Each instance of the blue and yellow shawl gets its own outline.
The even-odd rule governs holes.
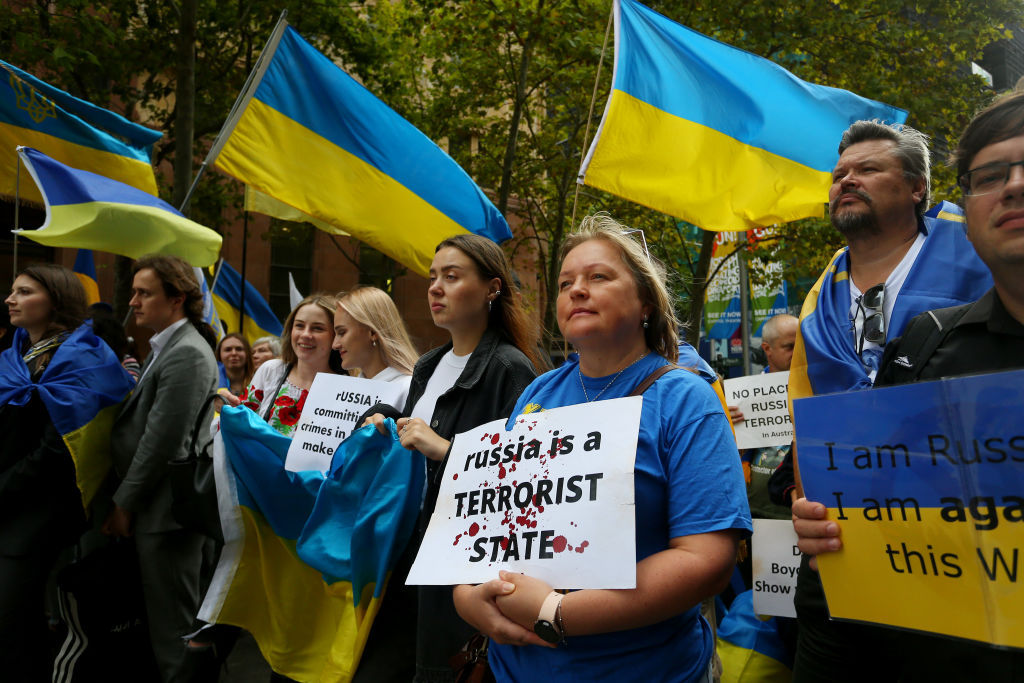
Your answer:
[[[838,251],[808,294],[803,304],[790,373],[789,400],[816,395],[871,387],[871,381],[851,341],[849,311],[850,303],[848,246]],[[926,213],[919,226],[927,237],[900,291],[888,325],[890,339],[900,335],[911,318],[925,311],[973,302],[982,296],[992,285],[991,275],[967,239],[964,218],[960,208],[948,202],[942,202]]]
[[[27,365],[19,351],[25,346],[27,334],[22,328],[16,330],[12,346],[0,354],[0,405],[24,406],[36,392],[44,404],[55,427],[62,437],[74,461],[78,486],[86,509],[105,478],[111,466],[109,443],[110,431],[119,406],[129,395],[135,384],[108,345],[93,333],[90,323],[86,323],[75,330],[61,343],[37,382],[33,382]]]

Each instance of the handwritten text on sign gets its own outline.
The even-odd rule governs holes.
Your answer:
[[[794,402],[798,459],[807,498],[824,503],[841,528],[843,551],[819,556],[818,560],[831,616],[941,633],[1013,647],[1024,647],[1024,509],[1024,423],[1017,417],[1024,402],[1024,370],[803,399]]]
[[[728,379],[723,384],[728,405],[738,407],[744,415],[744,420],[733,425],[739,449],[786,445],[792,442],[793,430],[789,412],[787,386],[790,372],[786,371]]]
[[[456,436],[444,474],[438,500],[407,583],[412,584],[480,583],[496,578],[499,569],[522,572],[544,580],[558,588],[633,588],[636,584],[635,536],[633,472],[642,400],[641,396],[566,407],[519,416],[511,431],[505,431],[505,420],[498,420]]]
[[[329,470],[335,448],[357,427],[356,420],[369,408],[379,402],[392,403],[402,394],[403,388],[400,383],[392,383],[334,374],[318,373],[312,385],[288,450],[285,468],[290,471]]]

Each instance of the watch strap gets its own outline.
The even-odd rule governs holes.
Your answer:
[[[541,606],[537,619],[539,621],[545,621],[553,625],[557,630],[556,617],[557,609],[561,601],[564,596],[560,593],[556,591],[552,591],[545,599]]]

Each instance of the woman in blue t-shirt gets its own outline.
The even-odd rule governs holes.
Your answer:
[[[618,680],[709,681],[709,664],[714,645],[710,628],[699,612],[700,601],[724,589],[734,564],[738,540],[752,529],[739,458],[724,410],[710,386],[695,373],[680,369],[668,372],[649,387],[644,395],[635,466],[636,589],[626,590],[582,590],[561,594],[542,580],[502,571],[497,579],[477,586],[456,586],[455,605],[461,617],[491,637],[489,660],[498,679],[519,681],[543,678],[564,681]],[[665,283],[665,270],[609,216],[588,217],[562,247],[557,306],[558,329],[577,350],[562,367],[538,377],[521,395],[511,419],[522,413],[627,396],[658,368],[678,359],[677,323]]]

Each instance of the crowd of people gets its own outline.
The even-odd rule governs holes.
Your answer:
[[[347,374],[401,385],[401,398],[369,409],[359,422],[385,433],[392,418],[402,447],[425,455],[427,472],[418,528],[402,552],[353,679],[361,681],[454,681],[451,659],[479,632],[489,639],[489,670],[501,681],[560,680],[712,681],[716,676],[714,622],[699,606],[726,589],[756,517],[792,518],[804,556],[796,596],[797,620],[787,628],[795,681],[1023,681],[1024,654],[987,645],[830,619],[814,557],[842,548],[841,526],[820,502],[804,498],[796,473],[800,455],[792,446],[739,453],[730,425],[745,418],[738,410],[727,411],[680,335],[665,268],[613,218],[600,214],[583,219],[558,253],[557,326],[573,352],[553,370],[501,247],[482,237],[460,234],[436,245],[425,299],[435,325],[451,337],[445,345],[419,354],[391,297],[373,286],[306,297],[288,314],[281,339],[215,335],[202,319],[202,295],[192,267],[176,257],[153,255],[134,262],[130,305],[136,324],[154,332],[141,367],[117,321],[102,307],[87,310],[82,286],[69,270],[55,265],[32,265],[19,272],[5,302],[13,330],[0,360],[0,676],[9,681],[55,680],[47,608],[48,578],[87,534],[130,540],[141,578],[148,634],[159,681],[218,681],[225,651],[238,629],[203,629],[196,616],[219,548],[209,538],[175,518],[168,462],[186,459],[193,424],[217,425],[208,397],[251,410],[280,434],[292,436],[318,373]],[[790,398],[1024,366],[1024,93],[999,99],[969,123],[954,154],[967,226],[931,214],[928,140],[912,128],[857,121],[842,136],[829,197],[831,222],[847,242],[809,294],[800,317],[776,316],[762,331],[767,372],[791,371]],[[479,585],[405,586],[405,579],[436,505],[444,467],[456,435],[488,422],[542,410],[636,395],[644,397],[634,468],[635,527],[636,588],[563,591],[532,575],[504,572]]]

